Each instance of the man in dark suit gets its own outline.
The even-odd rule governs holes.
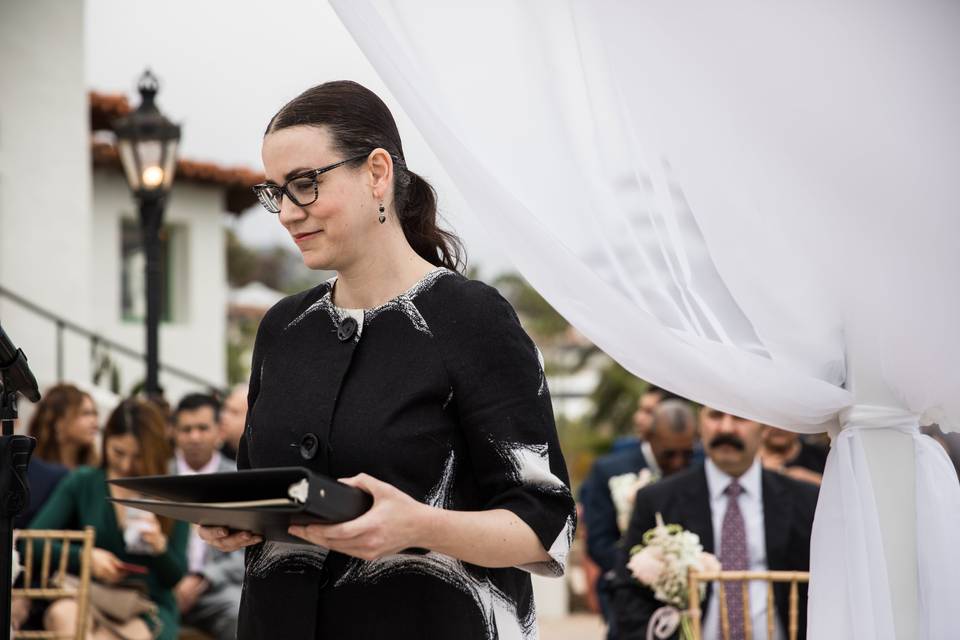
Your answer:
[[[667,476],[688,466],[694,454],[696,427],[694,416],[686,402],[678,399],[669,399],[653,406],[650,412],[650,426],[638,419],[637,430],[644,434],[644,446],[618,451],[598,459],[581,488],[580,498],[583,505],[583,520],[586,531],[588,553],[601,570],[597,585],[597,592],[605,618],[608,622],[608,640],[617,639],[615,623],[609,613],[609,598],[607,587],[618,556],[618,544],[622,534],[610,488],[610,480],[617,476],[649,469],[655,477]],[[646,419],[643,397],[636,417]],[[658,399],[663,397],[663,392],[657,388],[656,395]]]
[[[655,526],[657,512],[663,515],[664,522],[677,524],[699,536],[704,550],[716,554],[726,570],[808,570],[810,538],[818,491],[817,486],[763,469],[757,457],[764,425],[705,407],[700,412],[701,435],[708,457],[704,463],[640,490],[636,495],[634,509],[617,562],[617,574],[614,584],[614,608],[620,640],[641,640],[646,638],[646,626],[653,612],[664,604],[654,599],[652,591],[641,585],[631,576],[626,566],[631,548],[641,542],[643,533]],[[755,640],[766,639],[766,588],[764,583],[756,582],[750,585],[751,614]],[[726,591],[732,640],[743,638],[743,606],[741,590],[734,582]],[[704,602],[703,637],[708,640],[719,638],[719,605],[709,588]],[[775,604],[778,622],[777,637],[785,637],[782,632],[788,628],[788,584],[775,586]],[[806,588],[801,588],[799,637],[805,637],[806,617]]]

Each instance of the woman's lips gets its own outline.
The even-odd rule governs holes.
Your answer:
[[[299,234],[295,234],[294,237],[295,242],[298,243],[305,241],[317,235],[323,231],[317,231]]]

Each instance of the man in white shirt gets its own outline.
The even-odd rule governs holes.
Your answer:
[[[629,550],[641,541],[644,532],[654,527],[657,512],[662,514],[665,522],[677,524],[699,535],[705,550],[718,556],[726,570],[808,570],[810,537],[818,490],[817,486],[762,469],[757,454],[765,425],[705,407],[700,412],[701,436],[708,458],[704,463],[640,490],[637,494],[629,527],[622,544],[615,587],[614,606],[621,640],[644,639],[650,615],[663,604],[655,600],[651,591],[638,583],[626,569]],[[750,615],[753,622],[753,639],[766,640],[766,583],[758,582],[750,585]],[[732,640],[742,640],[744,625],[741,589],[735,584],[726,590]],[[704,603],[703,638],[709,640],[719,639],[719,602],[709,589]],[[788,593],[786,585],[779,585],[775,590],[777,637],[788,627]],[[799,638],[805,637],[806,590],[801,589]]]
[[[174,591],[184,624],[201,630],[212,635],[218,640],[232,640],[236,637],[237,621],[244,571],[243,552],[224,553],[212,548],[202,541],[192,526],[188,546],[188,574],[179,582]],[[221,407],[215,398],[202,394],[189,394],[180,401],[174,413],[173,422],[176,450],[170,473],[178,475],[236,471],[235,463],[218,452],[222,440],[218,414]]]

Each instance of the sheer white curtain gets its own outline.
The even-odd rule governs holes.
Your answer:
[[[960,594],[952,580],[960,566],[949,536],[960,529],[960,486],[943,453],[916,431],[923,414],[949,429],[960,416],[960,249],[960,63],[960,5],[949,2],[707,2],[583,0],[489,0],[479,4],[429,0],[331,0],[340,17],[442,162],[474,212],[528,280],[579,330],[636,375],[725,411],[805,432],[829,429],[835,438],[815,523],[810,637],[907,637],[921,625],[924,638],[948,637],[948,607]],[[904,594],[916,600],[914,609],[898,604]]]

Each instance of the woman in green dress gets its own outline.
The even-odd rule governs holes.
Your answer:
[[[186,550],[189,530],[187,524],[156,517],[145,512],[133,512],[107,501],[107,497],[131,497],[121,489],[107,484],[109,479],[166,473],[171,451],[164,435],[165,422],[159,410],[147,401],[130,399],[120,404],[111,414],[104,429],[100,467],[80,467],[63,480],[31,524],[32,529],[81,529],[91,525],[96,531],[92,562],[92,575],[95,580],[108,585],[121,585],[136,579],[145,582],[149,598],[158,606],[159,625],[150,618],[135,618],[121,626],[123,635],[130,638],[151,637],[174,640],[178,633],[178,611],[172,589],[185,574],[187,565]],[[76,616],[76,603],[72,598],[54,602],[43,617],[46,630],[70,633],[74,627]],[[94,624],[88,638],[117,638],[113,633]],[[124,567],[124,563],[146,568],[145,575],[132,575]],[[72,546],[74,571],[79,550]]]

